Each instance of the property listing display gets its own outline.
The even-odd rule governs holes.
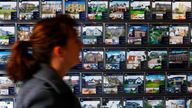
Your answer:
[[[40,17],[39,11],[40,3],[41,2],[37,1],[32,0],[34,1],[30,0],[32,1],[26,0],[21,0],[19,3],[19,19],[22,20],[28,20],[39,19]]]
[[[41,18],[46,18],[53,17],[57,14],[62,13],[62,1],[60,0],[42,0],[41,5],[41,11],[42,15],[41,13]]]
[[[115,19],[113,20],[118,19],[129,19],[129,1],[127,0],[111,0],[109,3],[109,8],[108,6],[109,10],[109,18],[111,19]]]
[[[191,1],[189,0],[0,0],[0,20],[36,20],[49,17],[53,17],[57,15],[58,14],[66,14],[70,16],[75,19],[84,20],[98,21],[101,20],[107,20],[116,21],[114,20],[123,21],[151,21],[149,20],[156,21],[167,21],[176,20],[174,21],[183,20],[181,21],[190,20],[192,17],[192,8]]]
[[[83,25],[82,29],[82,33],[81,38],[82,42],[86,45],[90,45],[101,44],[103,43],[103,28],[102,24],[90,25],[92,24],[87,24]]]
[[[72,91],[78,98],[81,104],[82,108],[192,108],[192,33],[192,0],[0,0],[0,108],[14,108],[15,102],[15,97],[22,86],[22,82],[15,83],[8,78],[5,71],[7,62],[10,56],[12,45],[17,41],[29,41],[32,34],[34,24],[38,21],[42,19],[54,17],[60,14],[66,14],[77,21],[75,28],[79,39],[84,45],[79,54],[80,63],[72,68],[63,78],[63,81],[68,84]]]
[[[32,33],[33,25],[27,24],[20,24],[18,25],[17,26],[17,40],[22,41],[29,41],[31,33]]]
[[[66,0],[64,1],[62,6],[66,7],[64,9],[65,14],[67,14],[71,16],[72,18],[77,19],[85,19],[86,15],[85,11],[86,13],[86,1],[84,0]],[[63,0],[58,0],[60,2]]]
[[[1,0],[0,3],[0,20],[13,20],[17,19],[17,4],[16,0]]]
[[[16,36],[15,29],[15,25],[13,24],[0,24],[0,46],[8,46],[12,45],[15,41]]]

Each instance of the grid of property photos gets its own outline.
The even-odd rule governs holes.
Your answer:
[[[70,71],[63,79],[71,88],[74,93],[78,96],[83,108],[192,108],[192,35],[192,0],[0,0],[0,74],[0,107],[5,108],[14,108],[15,98],[23,82],[13,83],[6,75],[4,71],[10,52],[11,47],[17,40],[28,41],[30,37],[35,22],[44,18],[54,17],[58,14],[67,14],[78,21],[78,25],[75,27],[79,35],[79,39],[83,42],[85,46],[80,53],[80,58],[81,62]]]

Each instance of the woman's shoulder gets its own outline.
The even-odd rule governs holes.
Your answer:
[[[57,107],[54,107],[58,105],[63,106],[68,106],[73,105],[80,106],[79,102],[75,96],[70,92],[63,92],[63,88],[60,93],[56,91],[54,87],[47,82],[40,79],[34,78],[25,83],[23,87],[22,87],[20,92],[18,96],[17,97],[17,102],[20,103],[28,108],[31,108],[28,106],[34,105],[38,105],[35,107],[42,106],[48,107],[46,106],[57,108]],[[17,107],[15,108],[19,108],[21,107]],[[58,107],[60,108],[62,108],[63,107]],[[76,107],[79,108],[81,107]],[[73,108],[72,106],[71,108]],[[75,106],[74,108],[76,108]]]
[[[69,89],[68,85],[65,84],[64,81],[58,79],[44,78],[43,79],[36,77],[34,77],[30,79],[25,82],[24,83],[20,91],[20,93],[27,93],[29,96],[29,94],[33,96],[35,94],[43,92],[51,92],[53,94],[63,94],[71,92],[70,87]]]
[[[64,81],[51,69],[47,66],[43,66],[36,74],[34,74],[32,78],[26,81],[21,89],[17,98],[17,102],[24,104],[26,105],[24,106],[29,106],[32,104],[36,103],[37,106],[37,104],[50,105],[48,106],[53,105],[59,104],[57,105],[71,106],[65,108],[80,108],[80,106],[79,102],[77,98],[72,92],[68,85],[64,83]],[[34,108],[40,108],[38,106]],[[17,107],[15,108],[19,108],[21,107]],[[57,108],[58,107],[55,107],[53,108]],[[28,107],[26,108],[31,108],[29,107]],[[48,103],[46,104],[43,103]],[[59,108],[63,108],[61,107],[60,107]],[[43,108],[45,108],[44,106]],[[73,106],[75,107],[72,107]]]

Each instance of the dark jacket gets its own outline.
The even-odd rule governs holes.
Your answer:
[[[32,76],[34,77],[24,83],[23,87],[20,90],[18,95],[16,99],[16,108],[81,108],[79,101],[76,96],[72,93],[71,89],[67,86],[55,71],[47,65],[43,64],[41,64],[41,68],[37,73]]]

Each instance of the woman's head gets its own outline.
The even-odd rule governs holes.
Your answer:
[[[11,79],[16,80],[14,81],[20,80],[24,80],[32,76],[34,72],[36,72],[39,63],[45,63],[51,65],[61,65],[62,62],[66,67],[64,68],[70,68],[79,62],[78,55],[80,50],[82,46],[82,44],[77,38],[77,33],[74,27],[77,24],[74,20],[69,17],[65,15],[58,15],[57,17],[44,19],[40,21],[34,26],[31,37],[29,42],[16,42],[13,46],[12,53],[8,62],[7,67],[7,71]],[[32,47],[32,54],[28,53],[28,51],[27,47]]]

